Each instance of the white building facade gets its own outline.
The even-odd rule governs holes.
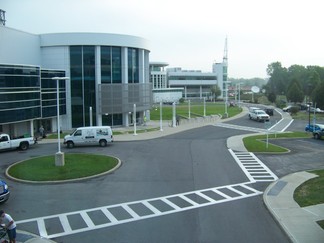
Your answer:
[[[0,25],[0,67],[4,71],[0,73],[0,82],[3,82],[3,98],[9,97],[8,89],[17,90],[24,88],[27,92],[30,88],[23,87],[30,84],[19,81],[24,74],[24,70],[37,70],[27,74],[28,78],[33,79],[34,98],[35,102],[33,114],[22,120],[13,116],[9,119],[0,121],[0,126],[6,128],[9,123],[11,128],[22,122],[26,123],[31,133],[46,119],[41,115],[46,113],[48,107],[56,107],[55,85],[49,82],[53,76],[65,76],[70,78],[60,85],[60,100],[64,105],[60,118],[61,129],[68,130],[81,126],[96,125],[128,126],[136,115],[136,120],[141,119],[152,106],[152,83],[150,83],[149,64],[149,44],[145,39],[134,36],[100,33],[58,33],[37,35],[6,27]],[[56,114],[49,112],[46,121],[50,124],[48,128],[51,132],[57,130],[56,123]],[[12,103],[3,103],[1,107],[3,112],[7,109],[20,109]],[[9,80],[15,81],[15,87],[4,87],[13,83]],[[136,114],[134,114],[134,103],[136,107]],[[45,103],[42,98],[48,99]]]

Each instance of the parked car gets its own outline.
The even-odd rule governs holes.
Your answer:
[[[324,125],[322,124],[318,124],[319,128],[318,130],[314,130],[313,133],[313,137],[316,139],[321,139],[322,136],[324,136]]]
[[[305,131],[308,132],[313,132],[319,130],[320,130],[320,126],[324,126],[323,124],[314,124],[316,125],[311,124],[307,124],[305,127]]]
[[[93,126],[91,127],[81,127],[74,130],[70,135],[66,135],[64,138],[64,144],[66,144],[68,148],[72,148],[76,145],[99,145],[103,147],[107,146],[107,143],[113,142],[113,134],[112,130],[110,126]]]
[[[18,148],[22,150],[26,150],[28,149],[30,145],[32,145],[36,143],[36,140],[32,137],[27,136],[23,136],[12,138],[7,134],[0,134],[0,150],[5,150],[16,149]]]
[[[265,108],[264,110],[269,116],[273,116],[274,114],[274,109],[270,108]]]
[[[283,108],[282,110],[285,112],[291,112],[292,110],[293,109],[300,110],[300,108],[301,107],[297,106],[288,105],[288,106]]]
[[[324,113],[324,110],[322,110],[319,108],[317,108],[311,107],[307,109],[308,112],[315,113],[313,112],[318,113]]]
[[[270,116],[266,113],[265,112],[265,111],[258,109],[260,110],[255,110],[252,112],[251,113],[250,119],[255,120],[260,122],[263,121],[268,121],[270,120]]]
[[[10,190],[9,192],[8,186],[5,181],[1,180],[0,181],[0,203],[4,202],[8,200],[10,195]]]
[[[255,107],[249,107],[249,111],[248,116],[250,120],[251,118],[251,112],[252,114],[254,110],[258,110],[261,108]]]

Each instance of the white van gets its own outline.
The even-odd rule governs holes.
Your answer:
[[[113,134],[112,130],[110,126],[94,126],[90,127],[81,127],[74,130],[70,135],[66,135],[64,138],[64,144],[66,144],[68,148],[73,148],[74,146],[83,145],[99,145],[103,147],[107,146],[107,143],[113,142]]]

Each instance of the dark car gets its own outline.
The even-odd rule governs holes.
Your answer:
[[[264,110],[269,116],[273,116],[274,114],[274,109],[270,108],[265,108]]]
[[[305,131],[308,132],[313,132],[318,130],[322,130],[321,129],[320,127],[324,126],[323,124],[314,124],[316,125],[311,124],[307,124],[305,127]]]
[[[9,198],[10,192],[8,188],[8,186],[5,181],[1,180],[0,181],[0,203],[3,202],[7,201]]]
[[[316,139],[321,139],[322,136],[324,136],[324,125],[320,124],[318,124],[319,128],[318,130],[314,130],[313,133],[313,137]]]

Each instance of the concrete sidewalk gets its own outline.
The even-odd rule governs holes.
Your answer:
[[[324,243],[324,230],[315,221],[324,220],[324,204],[316,205],[302,208],[294,201],[293,196],[295,189],[304,182],[317,176],[307,172],[298,172],[286,176],[277,181],[273,182],[266,190],[263,195],[264,201],[267,207],[277,221],[282,227],[290,238],[292,242],[307,243]]]

